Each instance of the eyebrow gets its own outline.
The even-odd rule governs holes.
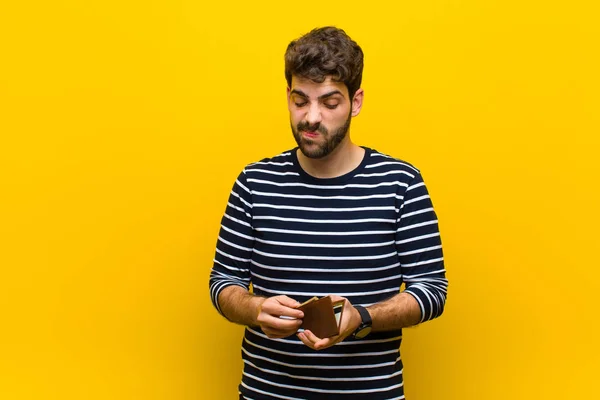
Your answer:
[[[318,100],[322,100],[329,97],[339,94],[343,97],[343,94],[338,90],[334,90],[332,91],[324,94],[318,97]],[[310,97],[300,90],[296,89],[292,89],[294,90],[291,90],[290,94],[296,94],[300,96],[308,99]]]

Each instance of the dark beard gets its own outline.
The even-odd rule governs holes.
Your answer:
[[[351,113],[349,113],[348,118],[342,126],[336,129],[330,134],[329,133],[325,126],[319,124],[311,126],[304,121],[299,123],[295,129],[292,124],[291,127],[295,140],[299,148],[307,158],[317,159],[322,158],[330,154],[344,139],[346,137],[350,127],[351,119]],[[325,141],[315,149],[309,149],[309,146],[315,144],[315,142],[309,139],[302,137],[301,131],[316,131],[323,135]]]

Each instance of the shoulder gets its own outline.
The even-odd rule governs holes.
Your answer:
[[[248,164],[244,169],[244,173],[263,172],[265,171],[270,172],[285,172],[286,170],[290,170],[293,165],[292,150],[288,150],[271,157],[264,158],[259,161]]]
[[[413,179],[421,174],[419,169],[411,163],[402,159],[391,156],[373,149],[369,149],[369,158],[366,163],[365,170],[375,174],[401,174]]]
[[[299,174],[295,166],[294,159],[293,150],[287,150],[277,155],[263,159],[259,161],[248,164],[241,173],[239,179],[247,184],[251,186],[258,183],[264,183],[265,181],[274,182],[284,182],[292,179]]]

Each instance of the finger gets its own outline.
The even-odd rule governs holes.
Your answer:
[[[332,346],[336,344],[338,342],[333,338],[334,337],[330,338],[321,339],[313,343],[314,348],[317,350],[321,350]]]
[[[301,305],[300,304],[299,302],[285,295],[279,295],[281,296],[277,296],[273,299],[275,299],[281,304],[287,307],[291,308],[295,308]]]
[[[308,341],[309,340],[313,345],[322,339],[313,334],[310,330],[304,330],[304,334]]]
[[[344,338],[340,335],[338,335],[327,338],[320,338],[315,335],[309,330],[305,330],[306,335],[308,340],[312,343],[312,347],[316,350],[321,350],[332,346],[336,344]]]
[[[268,333],[274,335],[285,337],[292,335],[298,332],[299,326],[294,326],[287,328],[282,328],[274,326],[265,325],[261,325],[260,327],[263,332]]]
[[[299,319],[290,319],[277,317],[266,313],[262,313],[258,316],[257,320],[261,328],[267,327],[270,329],[285,331],[295,331],[299,328],[303,321]]]
[[[275,330],[267,329],[269,328],[265,328],[261,330],[263,331],[263,333],[269,338],[274,339],[281,338],[282,336],[280,332]]]
[[[313,343],[309,340],[307,338],[305,334],[306,331],[305,331],[297,334],[297,337],[307,346],[313,349],[314,349]]]
[[[273,329],[266,328],[262,330],[267,336],[268,337],[272,339],[278,339],[288,337],[292,335],[297,332],[296,330],[288,331],[273,330]]]
[[[331,346],[336,343],[335,339],[339,337],[337,336],[330,338],[326,338],[322,339],[313,334],[310,330],[305,330],[303,333],[299,334],[299,338],[308,346],[316,350],[321,350]]]
[[[304,317],[303,312],[294,308],[290,308],[290,307],[280,303],[278,299],[274,298],[273,299],[269,299],[263,303],[261,307],[261,311],[273,316],[284,316],[292,318],[300,319]]]

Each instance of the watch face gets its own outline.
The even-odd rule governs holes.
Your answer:
[[[371,331],[371,326],[368,326],[361,329],[354,335],[357,339],[361,339],[367,336]]]

